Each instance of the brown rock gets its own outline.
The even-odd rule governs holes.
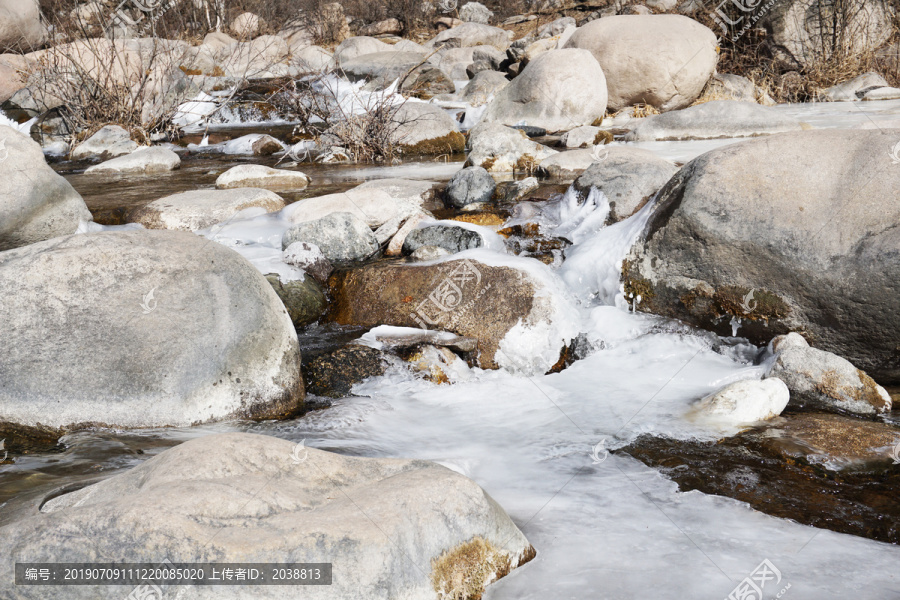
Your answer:
[[[284,149],[281,143],[271,136],[266,135],[253,142],[252,147],[254,155],[259,156],[266,156],[271,155]]]
[[[891,461],[896,447],[900,444],[900,428],[879,422],[857,419],[834,414],[800,413],[783,420],[784,424],[767,431],[768,444],[777,453],[788,459],[801,458],[805,461],[813,463],[830,462],[844,465],[876,461],[881,462]]]
[[[525,273],[512,268],[489,266],[469,260],[453,260],[436,264],[421,266],[392,262],[369,265],[334,275],[330,282],[335,300],[329,318],[337,323],[367,326],[388,325],[427,328],[431,327],[478,339],[481,352],[476,362],[483,368],[498,368],[496,353],[503,338],[521,319],[529,319],[536,306],[534,299],[537,285]]]

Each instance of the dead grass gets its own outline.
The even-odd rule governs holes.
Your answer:
[[[475,537],[471,541],[464,543],[432,560],[432,585],[441,600],[481,600],[486,585],[506,575],[511,569],[510,559],[505,553],[501,553],[494,545],[480,537]]]

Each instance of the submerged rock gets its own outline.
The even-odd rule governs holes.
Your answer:
[[[295,242],[305,242],[316,245],[329,260],[336,263],[349,263],[365,260],[380,251],[378,242],[368,225],[353,214],[337,212],[315,220],[304,222],[293,226],[283,234],[282,245],[285,249]]]
[[[623,264],[625,291],[641,296],[639,310],[670,316],[724,335],[733,335],[732,323],[737,324],[739,333],[760,345],[788,331],[802,331],[817,348],[840,355],[884,384],[900,381],[900,362],[894,332],[900,329],[900,296],[895,292],[900,276],[900,237],[895,223],[900,222],[900,204],[888,201],[900,186],[900,170],[894,168],[889,150],[900,134],[897,130],[820,130],[775,135],[715,149],[686,164],[662,190],[641,237]]]
[[[896,501],[896,490],[900,482],[900,471],[891,463],[891,450],[900,438],[900,429],[890,425],[835,415],[804,413],[784,415],[763,426],[714,442],[704,442],[642,436],[623,450],[676,481],[682,491],[698,490],[704,493],[737,499],[764,513],[815,527],[895,544],[900,543],[900,530],[895,526],[900,518],[900,506]]]
[[[718,100],[704,103],[681,110],[669,112],[645,118],[634,129],[624,136],[623,141],[656,141],[747,137],[802,130],[804,125],[796,119],[785,116],[778,110],[751,102],[742,102],[730,100]]]
[[[16,304],[0,303],[3,345],[0,354],[0,421],[60,428],[92,423],[124,428],[184,426],[230,417],[279,418],[294,414],[303,407],[303,386],[299,371],[300,355],[296,334],[284,306],[263,276],[236,252],[191,233],[140,230],[61,237],[0,254],[0,287],[19,300]]]
[[[90,167],[84,172],[88,174],[107,174],[122,173],[151,174],[167,172],[179,168],[181,161],[177,154],[168,149],[159,147],[142,147],[132,152]]]
[[[636,104],[647,104],[663,111],[679,109],[690,105],[700,94],[715,69],[718,58],[716,36],[710,29],[694,20],[680,15],[630,15],[606,17],[592,21],[576,30],[565,47],[589,49],[601,66],[607,82],[609,108],[614,111]]]
[[[521,73],[499,92],[489,105],[482,118],[483,122],[497,122],[510,126],[523,123],[553,131],[569,130],[579,126],[590,125],[604,116],[607,103],[607,88],[603,70],[589,51],[575,48],[546,51],[530,62]]]
[[[82,198],[68,182],[47,165],[41,147],[28,137],[8,127],[0,125],[0,177],[3,181],[0,191],[0,251],[35,243],[55,237],[74,233],[82,221],[92,221],[92,216]]]
[[[351,395],[353,386],[369,378],[383,375],[386,370],[385,355],[381,350],[363,345],[352,344],[317,357],[302,368],[308,393],[318,396],[339,398]]]
[[[534,557],[534,549],[500,506],[472,480],[435,463],[418,460],[359,458],[322,451],[282,439],[246,433],[206,435],[162,452],[135,468],[43,504],[41,512],[0,528],[5,544],[0,553],[3,590],[13,589],[15,561],[90,562],[100,557],[124,558],[131,561],[158,564],[165,558],[172,562],[237,562],[332,563],[336,570],[327,597],[342,600],[359,599],[361,589],[371,599],[456,597],[471,598],[482,594],[489,584]],[[116,599],[124,597],[119,586],[17,586],[15,596],[24,600]],[[195,587],[182,588],[193,598],[272,598],[276,586]],[[341,577],[340,564],[355,566],[352,577]]]
[[[900,440],[900,429],[885,423],[849,418],[837,415],[804,412],[790,416],[765,433],[770,442],[770,448],[785,460],[798,459],[834,470],[848,468],[877,468],[897,463],[896,449]]]
[[[877,384],[864,372],[856,368],[848,361],[831,353],[810,347],[804,338],[795,332],[774,339],[770,346],[776,353],[777,357],[768,376],[782,380],[790,389],[792,402],[800,406],[809,406],[819,409],[869,415],[891,411],[891,399],[886,390]]]
[[[249,187],[214,190],[209,189],[184,192],[156,200],[144,206],[129,210],[125,218],[130,222],[140,223],[149,229],[166,229],[188,231],[197,231],[227,220],[243,210],[253,207],[259,207],[270,213],[280,210],[286,206],[284,200],[272,191]]]
[[[336,274],[331,281],[334,300],[328,317],[335,322],[347,325],[374,326],[383,324],[407,327],[437,328],[479,340],[481,350],[477,363],[483,368],[503,368],[522,373],[544,373],[557,363],[562,349],[577,334],[572,301],[560,291],[564,287],[549,268],[532,260],[503,257],[503,266],[494,266],[466,258],[456,258],[426,265],[386,263],[376,263]]]

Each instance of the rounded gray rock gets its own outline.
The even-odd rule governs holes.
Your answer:
[[[445,225],[434,225],[414,230],[406,237],[403,247],[404,254],[412,254],[421,247],[430,246],[442,248],[452,254],[466,250],[483,246],[482,236],[475,231],[460,227]]]
[[[354,214],[345,212],[335,212],[321,218],[296,224],[284,233],[282,240],[282,248],[287,249],[293,242],[305,242],[316,245],[328,260],[337,263],[347,263],[365,260],[379,251],[379,244],[374,234],[367,224]]]
[[[81,197],[69,183],[46,163],[40,145],[24,135],[8,127],[0,125],[0,177],[4,181],[0,189],[0,251],[42,241],[54,237],[74,233],[82,220],[91,221],[92,216]]]
[[[467,167],[456,173],[449,183],[446,193],[447,202],[451,207],[460,208],[473,204],[486,202],[490,201],[496,187],[496,182],[486,169],[479,167]]]

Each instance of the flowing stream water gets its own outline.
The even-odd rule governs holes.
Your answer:
[[[66,436],[59,451],[24,455],[0,467],[0,502],[13,503],[68,484],[92,480],[133,466],[167,448],[191,438],[217,432],[238,430],[277,436],[326,450],[360,456],[432,459],[473,479],[504,507],[537,550],[537,558],[490,587],[486,599],[725,598],[766,559],[778,570],[778,578],[765,584],[763,598],[813,599],[857,597],[871,599],[900,598],[900,547],[808,526],[759,513],[742,502],[697,491],[679,492],[677,484],[618,449],[646,433],[688,440],[712,440],[730,432],[706,430],[688,418],[691,403],[733,381],[761,377],[763,367],[753,364],[757,349],[739,338],[721,338],[660,318],[633,312],[618,288],[618,263],[643,224],[647,209],[613,227],[584,226],[562,267],[552,274],[559,289],[579,303],[571,324],[581,332],[590,352],[561,373],[527,377],[504,371],[462,371],[453,385],[436,385],[397,367],[354,388],[354,395],[288,422],[230,422],[184,429],[128,431],[84,431]],[[216,174],[245,159],[211,156],[187,161],[180,172],[151,178],[101,179],[81,175],[82,165],[58,165],[95,212],[116,223],[116,211],[183,190],[213,186]],[[398,176],[445,182],[461,165],[457,161],[413,163],[390,167],[300,166],[315,182],[297,198],[342,190],[364,180]],[[778,108],[816,126],[845,127],[900,120],[900,102],[789,105]],[[654,142],[640,145],[681,163],[731,139],[699,142]],[[317,325],[301,333],[301,344],[310,350],[335,338],[354,338],[358,333]],[[232,223],[231,238],[253,237],[249,219]],[[474,259],[485,259],[489,250],[469,251]],[[334,565],[335,576],[354,565]]]

